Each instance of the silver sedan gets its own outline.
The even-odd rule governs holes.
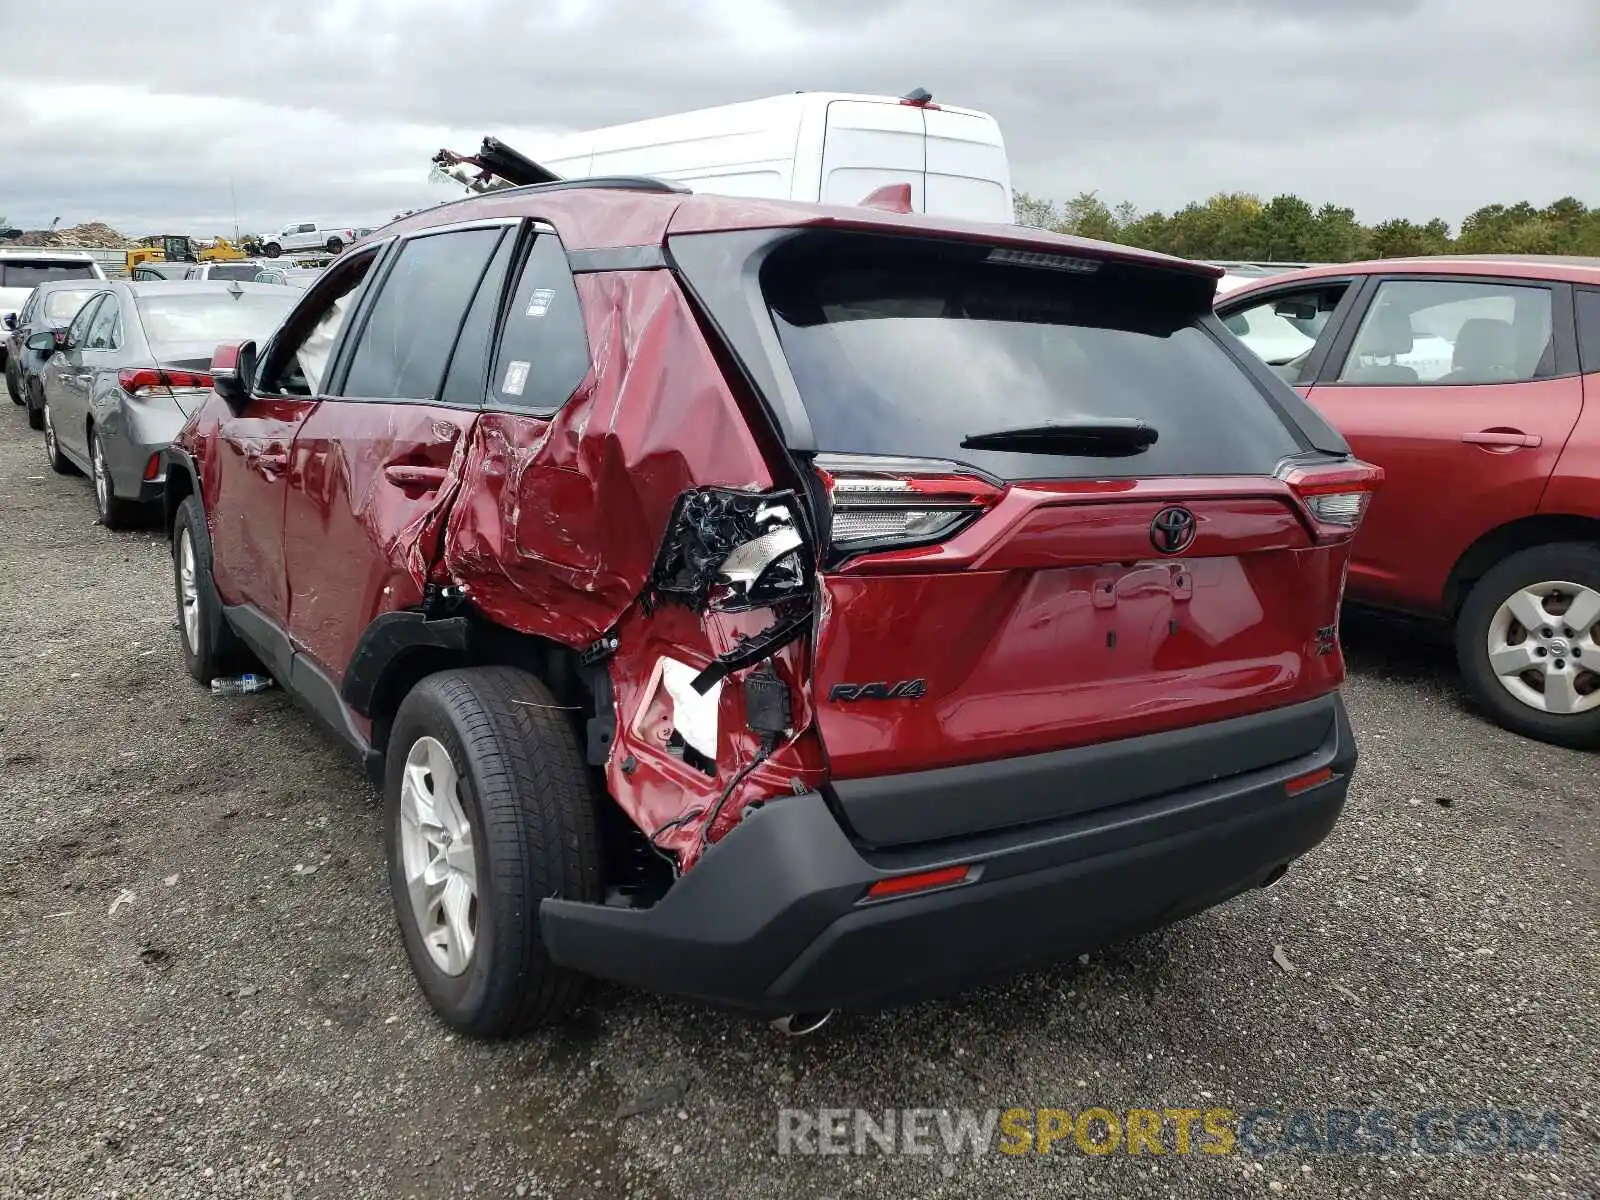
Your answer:
[[[222,281],[107,282],[83,306],[67,330],[63,345],[44,344],[56,335],[46,332],[29,337],[28,348],[55,351],[41,373],[46,450],[52,469],[64,474],[81,471],[92,476],[100,522],[116,529],[140,522],[161,497],[165,479],[160,455],[211,389],[210,362],[217,344],[247,340],[265,341],[301,294],[296,288]]]

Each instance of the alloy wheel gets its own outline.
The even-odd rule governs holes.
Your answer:
[[[44,435],[44,441],[47,457],[53,464],[57,458],[57,450],[56,437],[50,407],[47,402],[43,407]]]
[[[179,531],[179,596],[181,616],[181,626],[186,645],[191,654],[198,654],[199,610],[199,596],[196,578],[196,563],[192,537],[187,527]]]
[[[111,484],[101,442],[97,434],[93,436],[92,473],[98,508],[103,520],[109,510],[111,499]]]
[[[1567,581],[1550,581],[1524,586],[1501,603],[1489,624],[1486,648],[1491,669],[1503,688],[1523,705],[1554,715],[1574,715],[1600,708],[1600,591]]]
[[[460,776],[443,743],[426,735],[416,740],[407,754],[400,796],[400,838],[403,870],[419,936],[434,966],[447,975],[460,976],[471,963],[477,937],[478,907],[473,831],[460,797]]]

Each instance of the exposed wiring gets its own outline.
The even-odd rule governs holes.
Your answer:
[[[708,842],[710,831],[721,810],[734,791],[752,772],[769,758],[775,747],[765,739],[760,749],[753,759],[736,773],[711,808],[701,831],[700,838],[702,849]]]

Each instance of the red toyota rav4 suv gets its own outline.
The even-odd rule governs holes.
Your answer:
[[[1461,674],[1478,703],[1499,723],[1530,736],[1577,747],[1600,748],[1600,259],[1490,257],[1365,262],[1280,275],[1232,292],[1217,307],[1226,324],[1349,438],[1357,453],[1384,468],[1388,477],[1354,544],[1350,598],[1451,621]]]
[[[219,350],[214,395],[171,451],[167,490],[185,659],[197,680],[235,669],[246,650],[366,759],[385,796],[391,885],[406,948],[425,993],[447,1022],[480,1036],[506,1033],[555,1015],[592,975],[776,1015],[897,1002],[1070,953],[1269,883],[1330,831],[1357,754],[1337,690],[1344,670],[1336,624],[1351,537],[1379,475],[1213,317],[1210,267],[1014,228],[847,209],[697,196],[644,179],[506,189],[412,215],[337,259],[268,344]]]

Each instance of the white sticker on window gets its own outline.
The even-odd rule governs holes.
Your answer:
[[[555,294],[553,289],[540,288],[532,291],[524,316],[531,318],[543,317],[549,309]]]
[[[508,365],[501,391],[505,394],[519,396],[523,394],[531,366],[529,361],[513,360]]]

